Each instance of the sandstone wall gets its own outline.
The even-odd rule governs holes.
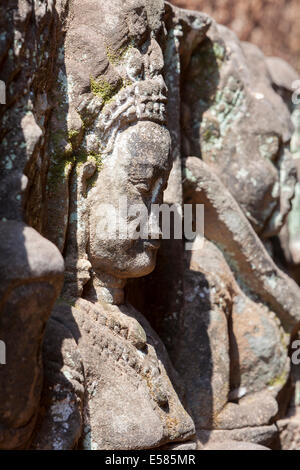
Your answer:
[[[300,17],[300,7],[299,0],[212,0],[208,2],[204,0],[171,0],[172,4],[182,7],[205,12],[211,15],[217,22],[228,26],[237,33],[240,39],[252,42],[261,48],[266,55],[274,55],[279,56],[286,60],[300,72],[300,57],[299,53],[300,45],[300,31],[299,27]]]

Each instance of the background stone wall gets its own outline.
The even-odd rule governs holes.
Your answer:
[[[300,4],[299,0],[188,0],[169,0],[175,5],[182,7],[205,12],[211,15],[217,22],[228,26],[235,31],[239,38],[245,41],[249,41],[260,47],[266,55],[271,56],[275,55],[281,57],[287,61],[300,72]]]

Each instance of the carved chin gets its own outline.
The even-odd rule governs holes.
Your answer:
[[[141,240],[138,244],[140,249],[136,249],[134,253],[130,252],[127,252],[120,247],[115,246],[114,253],[103,250],[101,254],[99,253],[97,258],[92,261],[94,271],[106,273],[123,279],[142,277],[148,275],[154,270],[156,263],[157,250],[147,246]],[[118,254],[122,251],[122,254]]]
[[[145,252],[137,256],[133,262],[129,261],[126,271],[122,270],[118,271],[118,277],[125,278],[136,278],[145,276],[149,274],[154,270],[156,265],[156,261],[157,251],[150,250],[146,248]]]

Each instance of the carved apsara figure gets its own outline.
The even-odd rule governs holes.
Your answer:
[[[281,83],[272,73],[272,65],[255,46],[239,42],[235,35],[203,14],[179,9],[162,0],[88,0],[58,1],[48,9],[45,1],[38,6],[23,0],[6,12],[5,20],[14,25],[15,36],[1,36],[0,58],[6,66],[4,79],[9,85],[7,106],[3,110],[3,158],[1,162],[1,264],[2,268],[0,338],[6,342],[10,368],[0,364],[2,393],[8,397],[1,406],[0,448],[48,449],[157,449],[248,448],[274,447],[278,432],[275,422],[283,417],[291,397],[289,345],[300,327],[300,287],[277,266],[278,234],[287,221],[296,182],[294,163],[289,150],[292,129],[289,110],[285,103]],[[126,209],[139,206],[150,218],[153,205],[164,201],[169,204],[204,204],[205,218],[203,249],[185,252],[184,240],[163,240],[158,226],[150,238],[141,235],[141,214]],[[295,134],[292,139],[292,153],[296,147]]]

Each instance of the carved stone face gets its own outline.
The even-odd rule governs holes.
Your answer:
[[[128,208],[133,204],[141,204],[149,214],[151,204],[160,204],[171,166],[170,155],[170,137],[165,125],[166,119],[165,108],[167,91],[162,74],[164,62],[160,43],[163,39],[163,22],[164,2],[160,0],[136,0],[103,2],[98,0],[82,2],[77,6],[72,28],[68,34],[67,47],[69,54],[67,65],[71,91],[71,106],[84,122],[84,136],[81,146],[86,154],[101,162],[101,169],[92,187],[88,188],[86,200],[89,213],[87,251],[94,271],[103,272],[123,278],[142,276],[154,270],[157,249],[160,245],[158,240],[135,239],[133,234],[139,215],[128,217],[128,235],[124,240],[118,237],[104,240],[100,230],[104,204],[112,204],[117,215],[122,198],[127,197]],[[111,221],[119,225],[120,219],[118,214],[116,219]]]
[[[170,143],[170,137],[167,130],[155,123],[148,121],[136,123],[119,134],[116,140],[113,153],[107,160],[101,173],[95,188],[91,192],[89,256],[94,270],[109,273],[121,278],[136,277],[146,275],[154,269],[159,241],[158,239],[149,240],[135,237],[134,233],[139,222],[136,214],[125,216],[121,219],[118,211],[123,201],[127,200],[128,209],[136,204],[142,207],[150,216],[151,204],[162,204],[162,192],[166,185],[170,167],[169,149]],[[103,216],[103,203],[112,205],[112,210],[108,209],[108,223],[126,224],[128,228],[128,233],[125,239],[113,238],[103,239],[101,229]],[[117,215],[116,219],[112,219],[114,211]],[[154,234],[158,238],[160,234]]]

